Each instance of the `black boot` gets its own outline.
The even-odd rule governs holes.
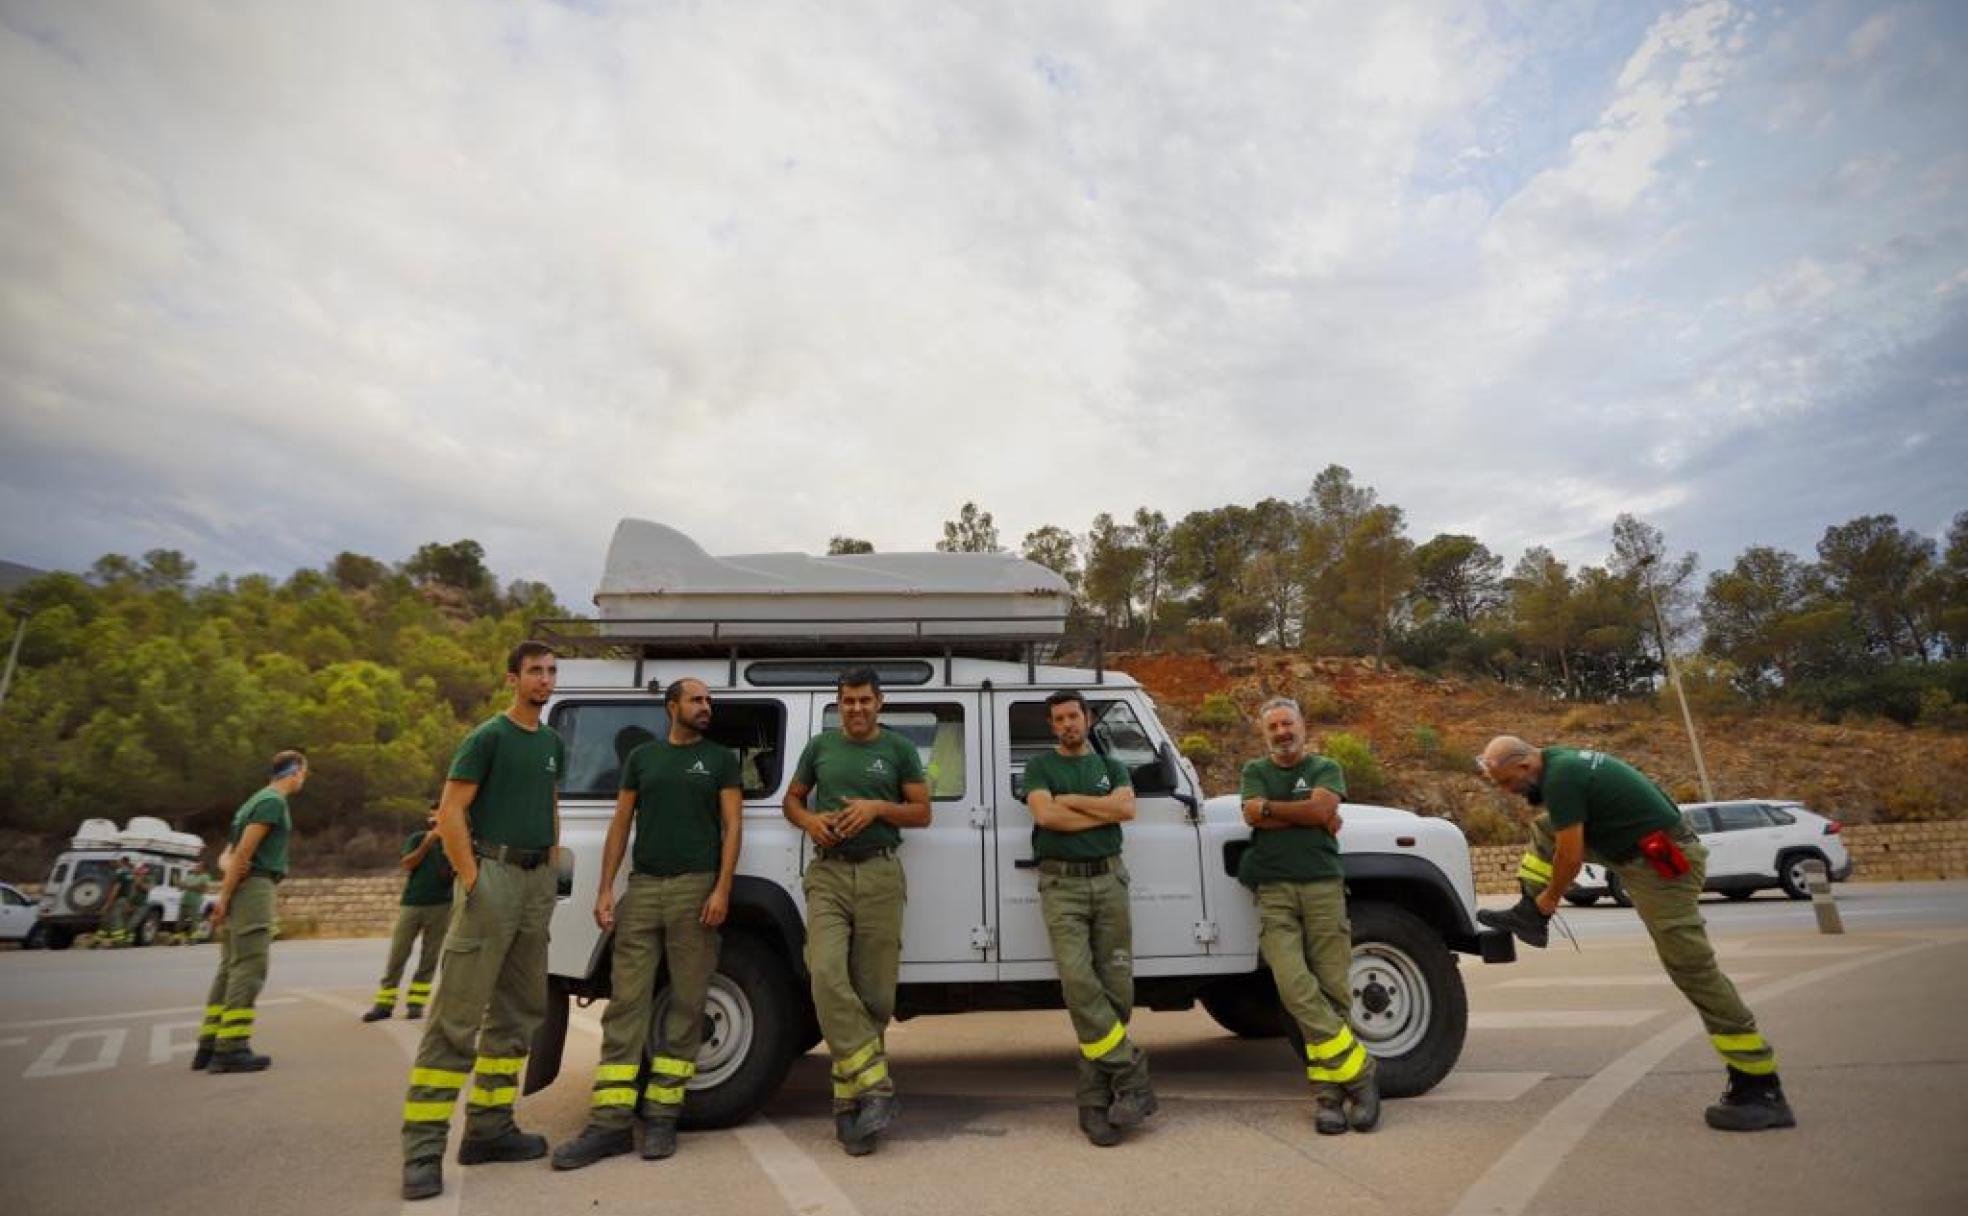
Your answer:
[[[406,1020],[420,1020],[423,1016],[423,1006],[416,1004],[412,1004],[407,1007],[405,1016]]]
[[[855,1157],[865,1156],[875,1152],[875,1136],[857,1136],[857,1125],[859,1112],[858,1108],[836,1112],[835,1118],[836,1136],[847,1155]]]
[[[1109,1121],[1118,1129],[1139,1125],[1158,1110],[1158,1101],[1152,1089],[1142,1085],[1142,1087],[1117,1093],[1108,1110]]]
[[[406,1162],[403,1169],[402,1196],[407,1202],[435,1197],[441,1194],[443,1189],[441,1165],[441,1159],[437,1157],[425,1157]]]
[[[899,1101],[894,1094],[870,1094],[861,1100],[851,1134],[852,1139],[871,1139],[891,1125],[899,1112]]]
[[[1381,1114],[1381,1104],[1376,1080],[1370,1076],[1363,1080],[1349,1085],[1346,1090],[1348,1123],[1353,1131],[1362,1133],[1371,1132],[1377,1128]]]
[[[360,1019],[364,1024],[388,1019],[392,1016],[394,1011],[393,1006],[387,1006],[379,1004],[366,1011]]]
[[[1774,1073],[1760,1076],[1744,1073],[1729,1067],[1727,1088],[1718,1102],[1705,1110],[1705,1120],[1712,1129],[1734,1131],[1755,1131],[1796,1126],[1794,1116],[1783,1094],[1778,1076]]]
[[[195,1050],[190,1066],[193,1071],[203,1071],[207,1069],[214,1055],[214,1041],[209,1039],[200,1039]]]
[[[211,1058],[206,1070],[211,1074],[259,1072],[271,1066],[270,1056],[253,1053],[249,1048],[227,1052],[216,1052]]]
[[[672,1119],[653,1119],[645,1121],[643,1139],[640,1151],[641,1158],[645,1160],[662,1160],[673,1156],[677,1147],[677,1122]]]
[[[1484,910],[1477,912],[1477,918],[1481,924],[1491,928],[1509,931],[1528,945],[1537,948],[1545,948],[1548,943],[1550,917],[1541,912],[1532,898],[1525,894],[1513,907],[1502,911]]]
[[[460,1165],[467,1165],[494,1162],[517,1162],[533,1160],[546,1155],[547,1143],[543,1136],[526,1133],[514,1128],[498,1136],[479,1139],[467,1137],[461,1141],[457,1158]]]
[[[1321,1135],[1343,1135],[1349,1128],[1344,1106],[1344,1091],[1335,1085],[1321,1085],[1315,1095],[1314,1128]]]
[[[617,1129],[600,1127],[591,1124],[578,1136],[555,1147],[552,1154],[552,1167],[556,1170],[571,1170],[585,1167],[605,1158],[625,1154],[634,1149],[632,1129],[627,1127]]]
[[[1114,1146],[1121,1142],[1123,1133],[1110,1122],[1106,1108],[1094,1106],[1079,1107],[1079,1127],[1093,1145],[1104,1147]]]

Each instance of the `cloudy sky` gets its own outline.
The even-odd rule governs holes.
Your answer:
[[[208,574],[316,566],[343,548],[399,559],[424,540],[479,539],[500,575],[544,578],[584,605],[616,518],[634,514],[675,524],[716,552],[821,548],[834,532],[923,549],[966,498],[993,510],[1008,543],[1047,521],[1083,531],[1093,514],[1295,497],[1332,461],[1406,509],[1414,536],[1468,530],[1513,558],[1529,543],[1600,561],[1615,514],[1639,512],[1715,569],[1752,542],[1809,551],[1826,525],[1877,511],[1935,535],[1968,500],[1968,5],[1839,0],[1237,4],[1054,3],[34,3],[0,0],[0,559],[79,569],[103,552],[179,547]]]

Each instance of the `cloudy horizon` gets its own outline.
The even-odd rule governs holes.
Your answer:
[[[584,606],[619,517],[656,518],[718,553],[823,549],[831,534],[862,536],[884,550],[928,548],[966,500],[993,512],[1006,546],[1044,523],[1084,532],[1092,516],[1297,498],[1333,462],[1405,510],[1412,537],[1468,531],[1510,560],[1539,544],[1574,562],[1602,562],[1616,515],[1638,513],[1715,571],[1753,543],[1809,554],[1825,527],[1877,512],[1934,537],[1968,504],[1968,74],[1961,71],[1968,11],[1949,3],[1511,3],[1189,7],[998,5],[67,4],[0,2],[0,560],[81,570],[103,553],[179,548],[208,576],[317,567],[343,549],[399,561],[422,542],[478,539],[501,578],[539,578]]]

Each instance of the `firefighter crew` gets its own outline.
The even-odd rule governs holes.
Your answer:
[[[213,907],[212,923],[221,945],[220,961],[209,995],[191,1068],[212,1073],[255,1072],[269,1068],[271,1058],[251,1051],[256,999],[266,981],[275,914],[276,886],[288,873],[292,823],[289,800],[301,790],[310,772],[305,757],[299,751],[281,751],[271,760],[268,784],[243,802],[232,819],[219,894]]]
[[[1132,939],[1128,873],[1121,861],[1122,824],[1134,818],[1135,800],[1129,770],[1116,759],[1095,752],[1088,740],[1089,717],[1082,693],[1064,689],[1046,698],[1048,717],[1058,747],[1025,763],[1022,794],[1033,818],[1032,844],[1039,868],[1038,891],[1062,993],[1078,1043],[1078,1105],[1080,1129],[1095,1146],[1118,1145],[1124,1128],[1140,1124],[1158,1105],[1149,1082],[1147,1057],[1126,1033],[1133,1006]]]
[[[178,944],[186,944],[195,941],[204,918],[205,893],[210,889],[210,878],[204,870],[201,864],[188,869],[179,880],[179,903],[174,941]]]
[[[153,889],[150,863],[140,861],[131,874],[130,883],[124,905],[120,939],[122,945],[143,945],[142,935],[143,927],[149,916],[149,897]]]
[[[364,1024],[392,1017],[399,993],[398,985],[411,951],[421,937],[421,947],[405,1000],[407,1021],[421,1019],[429,1003],[452,909],[454,871],[444,854],[436,828],[438,803],[432,802],[424,829],[410,834],[404,842],[400,864],[407,875],[383,977],[372,1008],[361,1016]]]
[[[587,1125],[578,1137],[556,1147],[551,1161],[556,1169],[576,1169],[630,1151],[638,1109],[643,1127],[642,1158],[659,1161],[676,1150],[678,1123],[703,1036],[705,999],[718,956],[720,927],[726,918],[741,841],[742,809],[740,762],[735,752],[704,737],[712,719],[712,696],[702,680],[674,680],[665,692],[668,738],[636,746],[623,765],[620,792],[605,843],[594,916],[603,932],[613,932],[612,994],[602,1022],[603,1041]],[[653,1042],[648,1042],[658,971],[667,966],[669,1001]],[[614,884],[634,825],[632,872],[618,901]],[[637,1089],[647,1048],[648,1084]]]
[[[899,1108],[882,1038],[894,1010],[906,893],[904,870],[896,855],[902,829],[931,823],[930,795],[920,754],[909,740],[879,725],[883,699],[876,671],[868,667],[843,670],[836,683],[840,728],[814,736],[802,751],[784,801],[783,813],[815,846],[803,882],[808,918],[807,962],[817,1017],[832,1058],[833,1103],[837,1138],[851,1157],[873,1153],[877,1135],[892,1123]]]
[[[134,880],[134,873],[127,858],[118,856],[108,883],[108,892],[93,943],[94,947],[114,947],[122,944],[124,937],[125,910],[128,904],[130,888]]]
[[[1260,707],[1260,725],[1269,754],[1244,764],[1241,777],[1242,811],[1253,836],[1239,863],[1238,879],[1254,892],[1260,923],[1259,947],[1287,1011],[1303,1036],[1307,1076],[1313,1089],[1315,1130],[1324,1136],[1375,1130],[1381,1112],[1373,1058],[1350,1030],[1351,931],[1337,837],[1342,825],[1339,802],[1345,791],[1343,771],[1333,759],[1307,752],[1305,723],[1296,701],[1276,696]]]
[[[1478,764],[1493,783],[1545,809],[1531,824],[1532,839],[1517,871],[1523,897],[1508,910],[1478,912],[1482,924],[1511,932],[1536,949],[1547,946],[1549,920],[1586,859],[1605,866],[1619,875],[1669,977],[1698,1012],[1727,1072],[1726,1092],[1704,1112],[1707,1125],[1718,1130],[1755,1131],[1796,1125],[1780,1083],[1775,1054],[1735,987],[1718,965],[1698,908],[1708,853],[1670,798],[1637,769],[1604,752],[1560,747],[1536,748],[1514,736],[1498,736],[1488,744]]]
[[[461,1090],[472,1080],[465,1131],[457,1156],[460,1165],[537,1159],[548,1151],[544,1137],[519,1130],[513,1114],[530,1041],[546,1014],[548,928],[557,889],[558,783],[565,766],[562,740],[541,718],[557,682],[556,653],[544,643],[527,640],[508,653],[505,681],[513,696],[507,709],[474,728],[456,749],[440,801],[436,831],[457,879],[440,983],[410,1076],[403,1116],[403,1199],[436,1197],[443,1189],[441,1164],[451,1116]]]

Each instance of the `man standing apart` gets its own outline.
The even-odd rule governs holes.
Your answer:
[[[474,728],[457,748],[440,801],[437,828],[445,854],[458,878],[437,996],[409,1080],[402,1130],[404,1162],[402,1195],[407,1200],[429,1198],[442,1192],[441,1160],[453,1107],[470,1074],[475,1073],[459,1164],[538,1159],[548,1151],[544,1137],[520,1131],[512,1115],[530,1041],[546,1014],[548,929],[557,886],[558,784],[564,765],[563,742],[540,718],[558,680],[556,656],[546,644],[527,640],[508,654],[506,681],[513,698],[507,710]]]
[[[1022,793],[1034,820],[1033,849],[1038,861],[1041,906],[1066,1006],[1079,1044],[1077,1105],[1081,1130],[1093,1144],[1104,1147],[1120,1143],[1122,1128],[1139,1124],[1158,1107],[1149,1083],[1147,1057],[1126,1035],[1133,1004],[1129,878],[1121,860],[1122,824],[1135,816],[1134,792],[1126,765],[1092,750],[1088,738],[1089,719],[1085,698],[1076,690],[1062,690],[1047,697],[1048,717],[1058,748],[1026,762]]]
[[[1695,1007],[1727,1069],[1727,1087],[1719,1102],[1705,1109],[1706,1123],[1717,1130],[1754,1131],[1796,1125],[1780,1084],[1774,1051],[1758,1030],[1755,1018],[1717,963],[1698,909],[1708,853],[1670,798],[1635,768],[1603,752],[1559,747],[1535,748],[1515,736],[1498,736],[1487,745],[1479,764],[1493,783],[1546,809],[1532,822],[1532,840],[1517,872],[1524,895],[1510,910],[1478,912],[1482,924],[1511,932],[1533,947],[1546,947],[1550,918],[1587,857],[1617,872],[1672,982]]]
[[[179,945],[195,941],[204,918],[204,899],[211,881],[202,867],[202,859],[199,864],[187,869],[179,880],[179,905],[176,919],[175,940]]]
[[[1350,1030],[1352,944],[1337,837],[1341,828],[1340,799],[1345,790],[1343,771],[1334,760],[1307,752],[1305,724],[1296,701],[1276,696],[1262,706],[1259,719],[1269,755],[1249,761],[1242,769],[1241,793],[1244,818],[1254,833],[1239,865],[1239,880],[1254,891],[1260,918],[1260,948],[1286,1009],[1302,1032],[1315,1105],[1313,1126],[1322,1136],[1375,1130],[1381,1117],[1374,1060]]]
[[[117,857],[108,883],[107,892],[93,945],[97,947],[114,947],[123,943],[126,911],[129,903],[129,892],[135,878],[127,857]]]
[[[613,931],[612,993],[603,1020],[603,1043],[592,1092],[590,1121],[580,1136],[555,1148],[553,1167],[573,1170],[630,1150],[638,1104],[644,1117],[642,1158],[665,1159],[675,1152],[678,1121],[702,1039],[704,1002],[719,951],[719,926],[724,922],[741,844],[742,812],[740,763],[735,751],[704,738],[712,719],[712,696],[703,681],[687,678],[672,682],[664,695],[670,724],[666,740],[644,743],[631,752],[622,770],[621,789],[604,847],[594,919],[604,932]],[[656,1044],[647,1044],[657,972],[667,961],[670,999]],[[633,870],[619,904],[613,887],[634,826]],[[646,1045],[649,1049],[650,1078],[640,1096],[636,1088]]]
[[[808,922],[807,960],[818,1021],[831,1053],[836,1135],[850,1157],[874,1152],[876,1135],[892,1122],[898,1106],[881,1039],[894,1010],[907,886],[899,859],[900,828],[927,826],[931,820],[930,796],[919,751],[906,739],[879,726],[882,693],[874,669],[862,667],[845,670],[836,681],[840,728],[814,736],[803,750],[784,801],[784,816],[808,836],[816,851],[803,876]]]
[[[270,1066],[270,1057],[251,1052],[256,1000],[266,981],[275,911],[275,887],[287,874],[292,823],[288,800],[302,789],[308,775],[307,759],[298,751],[281,751],[271,761],[269,783],[239,806],[232,820],[220,892],[213,909],[212,925],[221,943],[220,965],[211,987],[192,1068],[213,1073],[257,1072]]]
[[[403,846],[400,864],[407,875],[386,966],[373,1008],[362,1015],[364,1024],[392,1017],[399,991],[398,985],[413,946],[422,938],[417,968],[413,974],[405,1003],[407,1021],[421,1018],[429,1002],[452,908],[454,872],[441,847],[441,839],[436,830],[438,803],[432,802],[424,831],[409,834]]]

